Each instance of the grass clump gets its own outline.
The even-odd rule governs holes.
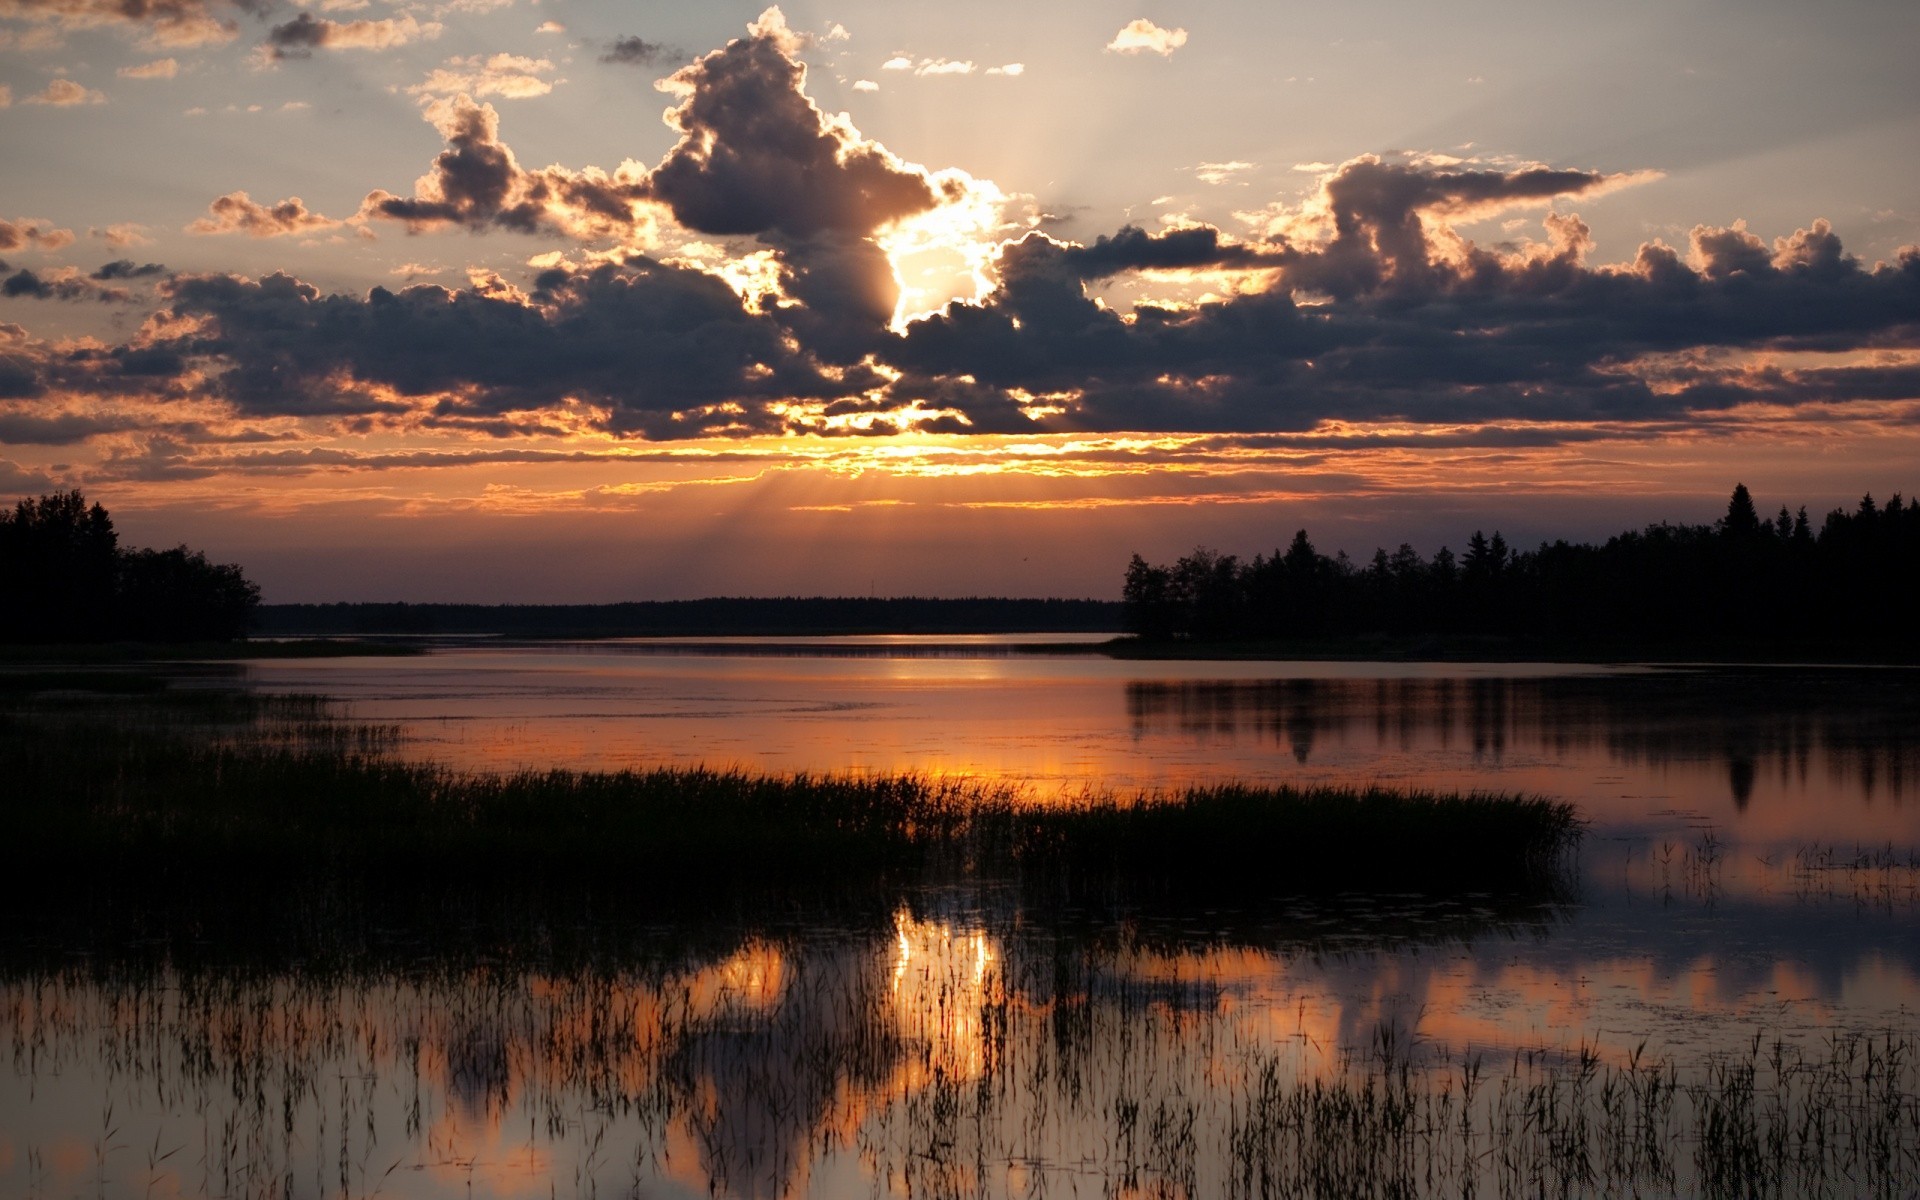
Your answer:
[[[11,782],[4,815],[28,853],[13,878],[26,882],[73,873],[178,886],[211,880],[357,880],[400,889],[606,886],[629,892],[714,884],[731,888],[966,878],[1028,881],[1076,894],[1216,891],[1226,883],[1253,896],[1358,891],[1482,892],[1524,890],[1551,875],[1580,832],[1572,807],[1527,797],[1225,786],[1125,798],[1091,794],[1065,803],[1039,804],[1005,783],[914,775],[774,775],[701,768],[475,773],[398,757],[391,729],[329,718],[319,702],[201,689],[166,724],[156,718],[174,699],[119,696],[93,712],[66,696],[0,713],[0,773]]]

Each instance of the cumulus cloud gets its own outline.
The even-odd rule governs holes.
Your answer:
[[[1168,57],[1187,42],[1188,34],[1184,28],[1165,29],[1144,18],[1138,18],[1125,25],[1104,48],[1109,52],[1129,54],[1153,53]]]
[[[555,84],[541,75],[554,71],[554,64],[550,60],[500,53],[488,56],[478,55],[449,58],[443,66],[432,71],[423,82],[404,89],[410,94],[418,96],[450,96],[465,93],[478,97],[496,96],[509,99],[538,97],[549,94]]]
[[[345,49],[386,50],[420,40],[436,39],[445,27],[437,22],[420,22],[410,12],[397,18],[365,19],[345,22],[313,17],[311,13],[301,12],[292,20],[271,28],[265,47],[270,59],[277,60],[309,58],[315,49]]]
[[[412,198],[377,189],[363,200],[360,212],[362,218],[403,222],[414,233],[446,227],[462,227],[475,231],[498,227],[523,232],[549,230],[586,238],[619,237],[632,242],[651,226],[639,166],[627,163],[611,174],[596,168],[574,171],[558,166],[528,171],[500,138],[498,112],[490,105],[463,94],[429,103],[425,115],[448,143],[428,173],[416,181]]]
[[[24,217],[11,220],[0,218],[0,252],[16,250],[29,247],[46,251],[56,251],[73,243],[74,235],[71,230],[58,228],[45,219]]]
[[[222,196],[210,203],[208,216],[196,220],[187,226],[187,232],[199,235],[240,233],[259,238],[309,233],[338,227],[343,223],[309,211],[299,197],[292,197],[267,206],[253,201],[246,191],[236,191]]]
[[[26,98],[26,103],[46,106],[67,107],[104,104],[108,100],[100,90],[88,88],[70,79],[58,78],[49,82],[43,90]]]
[[[252,8],[251,4],[223,2],[219,0],[0,0],[0,19],[28,22],[53,32],[107,28],[133,33],[147,46],[187,48],[224,43],[236,36],[235,22],[226,14],[231,10]]]
[[[170,56],[142,64],[118,68],[116,74],[122,78],[146,80],[174,78],[178,74],[179,66],[178,61]]]
[[[926,171],[899,159],[877,143],[865,139],[846,119],[825,115],[804,92],[806,67],[794,56],[799,44],[776,9],[768,9],[749,35],[699,59],[660,84],[682,100],[667,118],[683,137],[649,175],[649,188],[687,228],[710,234],[781,234],[798,238],[827,234],[867,235],[888,222],[935,207],[942,197]]]
[[[466,93],[434,101],[425,112],[448,144],[408,197],[377,189],[361,205],[364,219],[402,221],[414,233],[443,228],[551,231],[584,238],[616,237],[629,247],[647,245],[662,212],[692,234],[754,238],[771,248],[779,261],[775,277],[788,322],[808,325],[820,351],[836,362],[858,361],[892,318],[900,292],[890,260],[874,239],[893,225],[962,198],[970,182],[956,171],[935,176],[866,138],[843,116],[824,114],[805,92],[806,68],[796,55],[800,42],[776,8],[767,10],[742,37],[680,69],[658,85],[680,99],[665,117],[680,139],[651,170],[631,161],[614,170],[525,167],[502,138],[498,112]]]

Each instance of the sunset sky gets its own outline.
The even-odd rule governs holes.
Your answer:
[[[1127,555],[1271,551],[1305,525],[1323,550],[1454,546],[1481,525],[1519,544],[1717,515],[1739,479],[1766,511],[1920,489],[1920,7],[1909,3],[1253,4],[640,3],[581,0],[0,0],[0,495],[78,486],[109,507],[129,544],[188,543],[245,566],[270,600],[602,601],[728,594],[1117,595]]]

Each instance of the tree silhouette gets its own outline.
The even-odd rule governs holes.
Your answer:
[[[217,565],[183,546],[170,550],[121,550],[108,512],[99,504],[88,505],[79,490],[20,500],[11,512],[0,511],[0,640],[12,642],[69,643],[132,640],[152,641],[229,640],[245,636],[260,592],[234,565]]]
[[[1725,516],[1710,526],[1660,523],[1621,533],[1597,546],[1560,540],[1515,553],[1500,533],[1473,532],[1459,561],[1444,547],[1429,562],[1405,543],[1392,554],[1377,549],[1364,569],[1354,569],[1343,553],[1329,558],[1300,529],[1285,551],[1244,562],[1206,550],[1161,569],[1134,555],[1124,596],[1126,627],[1148,638],[1290,639],[1361,634],[1481,634],[1670,644],[1677,650],[1731,641],[1756,650],[1771,646],[1848,646],[1859,652],[1920,653],[1920,630],[1896,615],[1920,583],[1920,506],[1897,495],[1882,506],[1866,495],[1854,511],[1833,510],[1816,530],[1804,507],[1766,522],[1744,484],[1734,486]],[[1878,605],[1890,615],[1862,621]]]

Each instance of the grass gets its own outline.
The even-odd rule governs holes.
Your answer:
[[[1218,787],[1129,797],[1090,794],[1073,802],[1040,806],[1000,782],[912,775],[775,775],[693,768],[608,772],[547,770],[500,774],[466,772],[394,755],[392,729],[329,718],[323,702],[207,688],[144,694],[128,678],[107,676],[111,698],[94,702],[65,690],[41,695],[0,715],[0,773],[10,784],[3,814],[19,845],[34,847],[13,878],[26,889],[73,872],[173,888],[200,881],[361,879],[389,888],[610,886],[634,892],[702,885],[739,887],[927,878],[1020,879],[1071,899],[1130,892],[1235,890],[1253,896],[1359,891],[1478,892],[1529,890],[1552,880],[1581,831],[1571,806],[1532,798],[1363,789]]]
[[[723,1195],[828,1195],[829,1161],[854,1159],[896,1191],[921,1196],[1107,1195],[1177,1197],[1703,1196],[1707,1197],[1910,1196],[1920,1184],[1920,1048],[1911,1031],[1840,1032],[1799,1044],[1757,1036],[1690,1060],[1593,1046],[1434,1051],[1381,1024],[1358,1045],[1318,1050],[1284,1033],[1286,1014],[1227,1004],[1218,992],[1128,974],[1127,957],[1022,928],[987,933],[997,952],[988,964],[903,912],[900,954],[891,935],[827,935],[788,944],[752,940],[679,959],[566,972],[498,963],[347,974],[111,969],[69,959],[54,970],[0,971],[0,1025],[12,1033],[12,1097],[37,1089],[70,1100],[57,1132],[68,1145],[97,1144],[104,1191],[129,1196],[153,1185],[158,1159],[180,1145],[179,1186],[196,1194],[373,1196],[394,1171],[422,1172],[419,1192],[466,1195],[458,1168],[477,1154],[527,1156],[517,1193],[650,1194],[664,1174]]]

